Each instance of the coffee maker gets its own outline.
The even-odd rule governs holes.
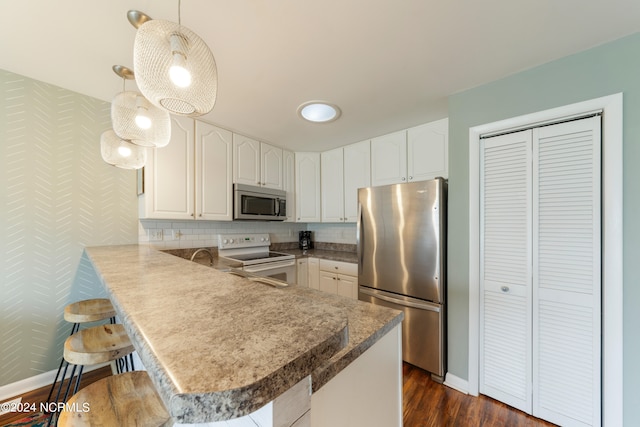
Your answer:
[[[313,249],[313,243],[311,239],[311,231],[299,231],[299,247],[302,251],[303,250]]]

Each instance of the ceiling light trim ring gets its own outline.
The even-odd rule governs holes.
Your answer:
[[[297,110],[298,115],[304,120],[311,123],[324,124],[333,122],[340,118],[342,113],[340,108],[335,104],[321,100],[315,100],[311,101],[308,101],[300,105]],[[332,115],[326,116],[327,112],[329,112],[332,111]],[[318,110],[313,110],[314,106],[318,107]]]

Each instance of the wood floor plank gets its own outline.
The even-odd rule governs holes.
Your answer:
[[[436,382],[432,380],[429,373],[419,368],[403,362],[403,409],[404,427],[523,427],[552,427],[556,425],[539,419],[485,396],[470,396]]]

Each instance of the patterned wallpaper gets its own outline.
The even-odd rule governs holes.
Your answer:
[[[0,387],[57,368],[62,352],[63,343],[71,328],[62,318],[64,306],[73,301],[103,295],[104,291],[96,281],[95,273],[83,256],[83,246],[128,243],[136,243],[138,232],[135,172],[122,170],[108,165],[102,161],[99,148],[99,134],[110,127],[109,104],[105,102],[5,71],[0,70],[0,197],[2,201],[0,214]]]

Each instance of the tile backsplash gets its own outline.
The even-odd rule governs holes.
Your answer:
[[[217,234],[245,233],[269,233],[272,243],[298,242],[298,231],[309,230],[313,232],[313,240],[319,242],[326,242],[350,244],[355,244],[355,224],[311,223],[266,222],[262,221],[234,221],[230,222],[218,221],[194,221],[148,220],[139,220],[139,229],[138,238],[139,244],[148,244],[155,248],[162,249],[169,249],[203,247],[217,247]]]

